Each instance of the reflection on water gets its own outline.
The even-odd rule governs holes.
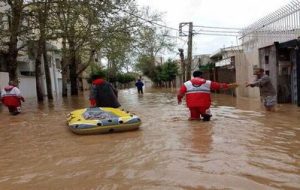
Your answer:
[[[224,95],[213,95],[214,102],[212,108],[213,117],[210,122],[192,121],[187,121],[189,113],[185,105],[177,105],[176,94],[175,90],[159,89],[149,89],[142,95],[138,95],[135,88],[120,91],[120,100],[124,108],[140,116],[143,122],[140,130],[131,132],[101,135],[79,136],[72,133],[66,127],[66,115],[73,110],[88,106],[87,96],[73,97],[37,105],[34,99],[25,101],[22,114],[17,116],[10,116],[6,109],[2,108],[0,115],[1,120],[0,127],[1,131],[0,136],[0,189],[173,189],[300,189],[300,109],[292,105],[280,105],[276,113],[265,113],[258,101],[249,99],[238,99]]]

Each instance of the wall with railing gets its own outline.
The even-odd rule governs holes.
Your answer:
[[[299,38],[300,36],[300,0],[292,0],[291,2],[281,8],[266,16],[262,18],[245,28],[240,31],[240,37],[242,48],[243,46],[244,55],[241,61],[241,64],[239,68],[237,68],[237,73],[243,73],[243,74],[247,71],[246,78],[241,78],[243,79],[237,77],[237,81],[246,82],[252,81],[256,78],[253,74],[253,67],[259,65],[259,48],[268,47],[266,46],[274,45],[274,42],[278,42],[280,43]],[[257,88],[247,88],[240,93],[241,96],[245,96],[259,98],[259,92]]]
[[[299,0],[293,0],[288,4],[268,15],[262,18],[240,31],[242,44],[245,51],[251,51],[261,47],[267,46],[273,44],[275,41],[282,42],[288,41],[300,37],[300,4]]]

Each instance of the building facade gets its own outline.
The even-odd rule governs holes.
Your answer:
[[[298,40],[292,40],[285,42],[280,43],[276,42],[273,45],[265,47],[259,49],[259,59],[260,67],[264,68],[265,72],[269,75],[275,88],[277,92],[277,97],[278,103],[291,103],[296,104],[300,107],[300,95],[299,91],[300,87],[300,54],[299,50],[300,44],[299,38]]]
[[[241,75],[240,73],[242,70],[241,64],[241,60],[243,55],[243,52],[240,46],[235,46],[231,47],[221,48],[210,56],[211,62],[212,62],[214,66],[212,70],[213,72],[213,76],[212,80],[219,82],[227,83],[231,83],[240,82],[239,79],[241,79]],[[230,94],[234,96],[238,95],[240,89],[235,89],[233,90],[229,90],[225,92],[228,94]]]
[[[253,67],[263,67],[271,78],[277,91],[279,103],[288,103],[292,102],[295,103],[299,96],[298,96],[300,88],[298,84],[300,74],[299,73],[299,62],[297,58],[299,54],[297,42],[300,35],[300,1],[294,0],[287,5],[259,20],[241,31],[241,40],[244,52],[244,57],[241,64],[242,64],[247,72],[246,82],[255,80],[255,76],[253,74]],[[243,92],[243,96],[259,98],[259,92],[257,88],[248,88]]]

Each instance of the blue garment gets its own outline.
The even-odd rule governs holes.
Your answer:
[[[145,83],[141,82],[140,78],[136,83],[135,86],[136,84],[137,89],[139,94],[143,94],[143,88],[144,84]]]
[[[142,81],[138,80],[135,85],[136,85],[137,88],[140,89],[144,86],[144,83]]]

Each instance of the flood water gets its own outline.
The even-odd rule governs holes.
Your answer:
[[[144,95],[138,95],[135,89],[120,90],[120,100],[122,107],[140,116],[143,122],[139,130],[129,132],[98,135],[81,136],[71,133],[66,125],[66,116],[71,110],[87,107],[88,103],[87,95],[57,100],[53,103],[46,103],[42,105],[37,105],[34,99],[26,101],[23,107],[23,113],[17,116],[10,116],[5,108],[0,109],[0,190],[45,189],[105,190],[118,189],[124,190],[131,189],[135,190],[161,189],[165,190],[190,189],[247,189],[251,190],[266,189],[300,189],[300,109],[293,105],[280,105],[276,113],[266,113],[261,106],[259,101],[251,99],[239,99],[226,95],[212,95],[214,101],[212,108],[213,116],[211,122],[193,121],[188,121],[189,112],[185,105],[177,105],[176,91],[168,89],[147,89]]]

